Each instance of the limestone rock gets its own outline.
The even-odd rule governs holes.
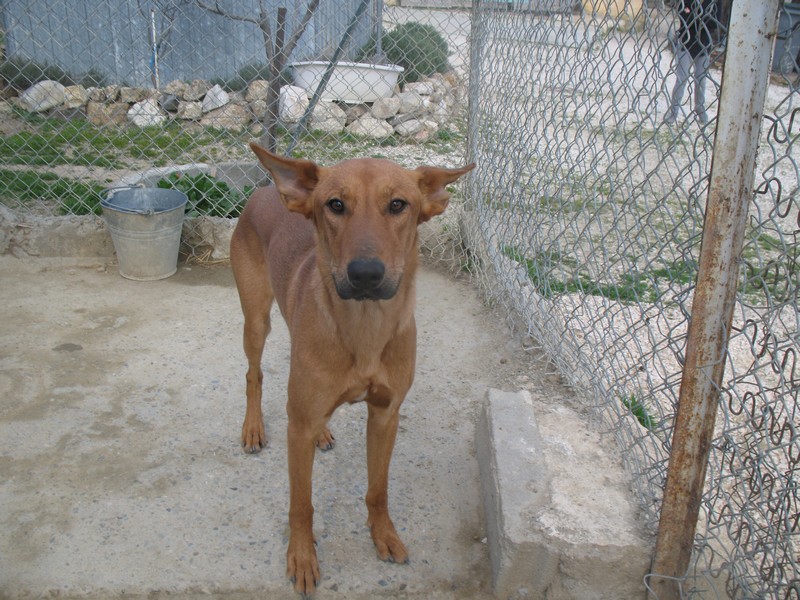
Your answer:
[[[127,103],[109,102],[98,102],[91,100],[86,104],[86,117],[89,122],[96,125],[103,125],[122,124],[126,123],[129,106]]]
[[[64,108],[79,108],[84,106],[89,100],[89,95],[86,89],[80,85],[65,86],[64,94],[65,92]]]
[[[229,103],[230,98],[227,92],[218,84],[207,91],[202,102],[202,108],[204,114],[220,108]]]
[[[255,80],[249,83],[245,97],[246,102],[264,101],[267,97],[269,86],[269,82],[264,80]]]
[[[23,92],[20,96],[20,105],[26,110],[34,112],[43,112],[60,105],[65,101],[65,88],[61,83],[51,80],[44,80],[35,84]]]
[[[355,135],[367,137],[375,139],[382,139],[391,136],[394,132],[394,128],[382,119],[378,119],[370,115],[365,115],[350,124],[346,129],[347,132]]]
[[[186,83],[180,80],[173,80],[166,85],[163,90],[165,94],[171,94],[176,96],[180,98],[185,96],[185,92],[187,87]]]
[[[138,127],[145,127],[160,126],[166,121],[166,117],[160,109],[157,100],[150,98],[134,104],[127,113],[127,119],[134,125]]]
[[[415,92],[412,91],[408,92],[403,92],[397,96],[400,102],[399,113],[416,113],[424,110],[425,106],[423,97]]]
[[[435,90],[434,82],[430,81],[416,81],[418,82],[407,83],[404,87],[404,92],[413,92],[418,94],[421,96],[428,96],[433,94]]]
[[[141,102],[148,97],[148,91],[142,88],[128,87],[119,87],[119,91],[118,102],[126,102],[131,104]]]
[[[250,122],[250,114],[246,107],[239,104],[230,103],[206,113],[200,121],[201,125],[221,129],[226,129],[242,131],[246,129]]]
[[[202,103],[194,101],[179,101],[177,107],[177,116],[179,119],[190,120],[198,120],[203,116],[202,109]]]
[[[283,86],[280,91],[279,102],[279,119],[286,123],[297,123],[308,108],[309,102],[306,91],[302,88],[295,86]]]
[[[347,116],[344,110],[339,107],[336,103],[332,102],[321,101],[315,106],[312,117],[312,122],[331,120],[339,121],[343,127],[345,125]]]
[[[209,84],[204,80],[195,80],[185,85],[183,92],[183,99],[189,101],[197,101],[203,98],[209,89]]]
[[[371,113],[372,117],[379,119],[387,119],[395,116],[399,111],[401,102],[399,98],[395,97],[390,97],[388,98],[382,98],[375,101],[372,106]]]

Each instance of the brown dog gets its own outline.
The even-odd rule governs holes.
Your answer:
[[[246,452],[258,452],[266,443],[261,405],[262,381],[261,357],[270,326],[270,309],[275,298],[291,334],[291,360],[288,387],[288,455],[290,486],[290,537],[287,555],[287,573],[299,593],[313,593],[319,576],[312,526],[312,468],[316,446],[329,450],[334,440],[326,425],[337,406],[363,400],[368,404],[367,446],[368,466],[368,524],[380,559],[404,563],[409,556],[388,514],[388,471],[398,426],[399,408],[414,378],[416,339],[414,311],[418,242],[417,225],[444,211],[450,196],[445,187],[475,167],[447,169],[429,167],[407,170],[388,160],[370,159],[348,160],[327,169],[307,160],[284,159],[254,144],[250,144],[260,161],[271,173],[276,186],[256,189],[240,218],[231,242],[231,260],[244,315],[244,347],[248,362],[246,411],[241,440]]]

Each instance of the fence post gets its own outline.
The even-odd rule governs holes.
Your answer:
[[[696,287],[689,329],[684,367],[654,558],[648,583],[648,599],[669,600],[681,598],[680,580],[688,573],[725,363],[725,355],[732,320],[738,277],[738,261],[742,250],[749,204],[753,198],[755,162],[773,44],[776,38],[780,0],[737,0],[733,5],[728,38]]]

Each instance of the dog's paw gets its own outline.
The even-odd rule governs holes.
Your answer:
[[[243,426],[241,440],[244,451],[249,454],[259,453],[261,449],[267,447],[267,441],[263,422],[258,422],[254,427],[246,421]]]
[[[320,579],[320,573],[316,553],[313,542],[310,544],[293,543],[291,539],[287,553],[287,576],[293,584],[295,591],[303,595],[303,597],[309,597],[315,592],[316,586]]]
[[[381,560],[401,564],[409,564],[409,555],[405,546],[397,534],[393,526],[390,521],[387,525],[380,526],[372,525],[371,532],[378,556]]]
[[[327,427],[325,427],[323,432],[317,440],[316,445],[320,450],[325,451],[332,450],[335,446],[335,438]]]

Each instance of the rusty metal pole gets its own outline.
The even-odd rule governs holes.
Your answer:
[[[698,275],[689,328],[685,361],[654,559],[648,581],[648,599],[673,600],[681,597],[680,581],[688,572],[718,405],[737,286],[739,256],[742,250],[749,204],[752,200],[756,154],[769,73],[771,53],[777,32],[779,8],[784,0],[734,0],[731,15],[700,256]]]

